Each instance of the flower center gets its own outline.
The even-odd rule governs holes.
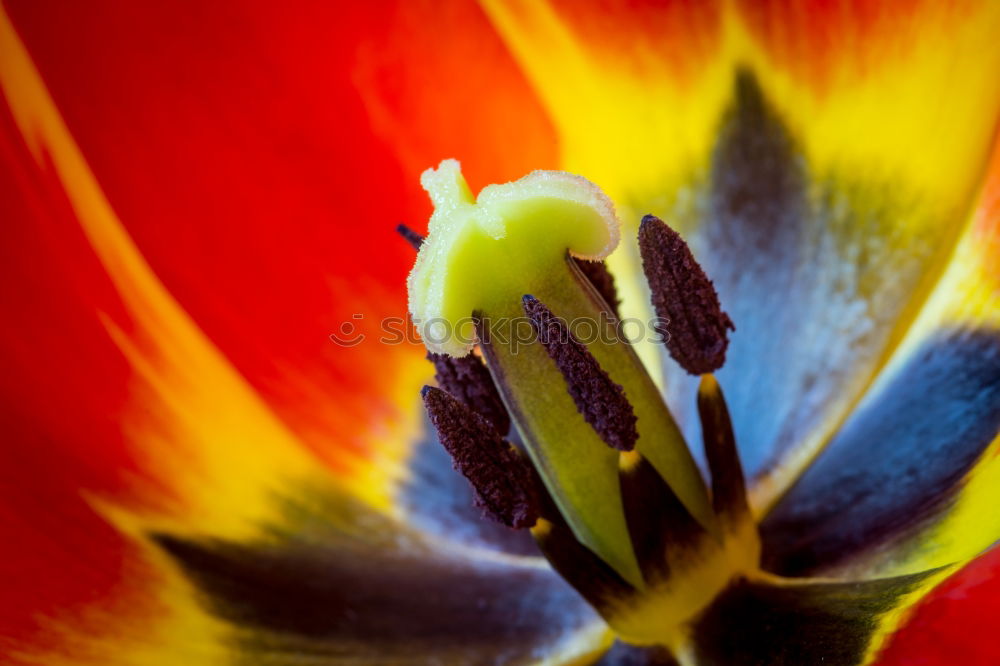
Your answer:
[[[426,240],[403,228],[401,232],[420,252],[408,282],[411,313],[435,364],[439,388],[424,388],[424,404],[445,448],[477,492],[477,502],[489,516],[513,528],[529,528],[550,564],[603,615],[624,641],[683,648],[686,627],[734,578],[758,572],[759,542],[746,498],[743,476],[723,395],[711,373],[723,365],[731,322],[720,306],[714,289],[681,238],[661,221],[647,215],[639,229],[639,245],[657,319],[653,325],[674,359],[692,374],[703,375],[698,400],[712,490],[708,489],[660,393],[621,332],[613,281],[601,262],[617,245],[620,227],[610,200],[587,180],[559,172],[534,172],[517,182],[487,187],[474,200],[455,161],[447,161],[421,178],[436,207]],[[470,352],[477,343],[482,358]]]

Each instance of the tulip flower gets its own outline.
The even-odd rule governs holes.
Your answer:
[[[787,664],[991,664],[1000,660],[990,629],[998,607],[1000,440],[1000,8],[987,0],[954,2],[443,2],[274,5],[258,2],[158,6],[105,0],[79,5],[5,0],[0,13],[0,185],[3,203],[4,445],[0,469],[0,662],[45,665],[420,663]],[[655,337],[592,343],[561,323],[574,312],[615,322],[661,320]],[[484,314],[520,315],[538,337],[515,356],[484,337]],[[411,340],[408,316],[447,322],[462,338]],[[402,221],[418,253],[394,232]]]

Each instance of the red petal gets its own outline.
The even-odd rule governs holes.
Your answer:
[[[371,371],[392,364],[394,357],[366,346],[346,354],[326,337],[358,311],[371,323],[384,316],[406,316],[402,285],[413,254],[392,232],[399,220],[421,227],[429,209],[417,180],[419,171],[452,154],[465,160],[475,182],[506,178],[554,161],[552,132],[516,67],[478,9],[466,5],[413,7],[316,5],[308,12],[287,12],[271,3],[191,4],[186,10],[115,1],[52,11],[36,2],[12,3],[9,11],[71,130],[114,207],[159,277],[222,350],[318,449],[342,445],[351,434],[337,414],[370,411],[372,397],[386,395],[394,380],[392,373]],[[332,409],[331,397],[345,402]]]
[[[555,158],[551,129],[511,59],[476,7],[317,4],[296,14],[266,2],[158,7],[110,0],[83,8],[14,1],[5,4],[66,125],[115,212],[167,291],[303,443],[337,466],[347,448],[367,455],[377,440],[413,417],[398,398],[422,351],[372,343],[346,350],[327,338],[357,311],[373,326],[384,316],[405,316],[404,281],[413,253],[391,230],[401,219],[420,227],[430,208],[418,187],[418,171],[451,154],[463,158],[479,183],[509,178]],[[178,515],[186,483],[123,432],[124,417],[138,414],[155,426],[156,408],[142,415],[144,390],[104,324],[109,320],[139,345],[146,333],[130,315],[81,228],[55,170],[36,163],[37,136],[24,137],[5,105],[0,107],[0,193],[6,205],[0,288],[5,320],[18,323],[0,332],[7,365],[0,379],[8,440],[0,461],[0,530],[7,545],[0,561],[6,581],[0,636],[23,640],[57,614],[72,622],[74,608],[93,613],[127,604],[139,616],[152,571],[133,546],[92,511],[81,493]],[[481,90],[458,94],[463,86],[429,86],[448,77],[481,81]],[[164,452],[197,475],[199,461],[178,450]],[[501,164],[490,160],[501,153],[511,157]]]
[[[890,641],[878,662],[879,666],[949,666],[953,664],[982,665],[1000,663],[1000,643],[996,639],[996,619],[1000,614],[1000,549],[995,548],[971,563],[940,586],[917,606],[911,619]]]

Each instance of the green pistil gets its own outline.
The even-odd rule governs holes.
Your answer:
[[[688,512],[712,534],[718,530],[703,480],[657,389],[629,345],[615,338],[595,339],[584,331],[606,322],[607,305],[568,258],[604,259],[617,244],[619,227],[611,202],[587,180],[558,172],[536,172],[514,183],[485,188],[475,200],[454,161],[446,161],[421,179],[436,205],[430,228],[409,281],[411,312],[431,351],[461,356],[468,352],[476,341],[476,314],[484,339],[483,354],[527,451],[546,488],[575,537],[639,590],[647,585],[632,546],[620,489],[619,452],[609,447],[577,407],[567,387],[567,379],[537,340],[522,308],[522,297],[529,293],[567,323],[614,384],[620,386],[636,417],[636,451],[653,466]]]

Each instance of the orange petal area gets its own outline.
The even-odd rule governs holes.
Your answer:
[[[274,498],[285,489],[327,478],[327,469],[210,340],[158,278],[122,224],[74,140],[7,16],[0,15],[0,85],[6,105],[2,108],[4,200],[11,202],[10,244],[5,244],[4,307],[24,326],[3,334],[14,363],[1,382],[7,408],[6,432],[14,446],[4,448],[1,517],[6,547],[0,562],[6,580],[1,629],[11,653],[26,663],[178,663],[182,658],[218,659],[221,628],[197,607],[186,586],[138,537],[151,529],[235,539],[256,535],[262,521],[281,522]],[[347,411],[368,387],[352,381],[377,353],[362,351],[347,363],[338,412],[344,424],[334,433],[357,438],[325,454],[352,495],[379,509],[388,510],[390,481],[414,417],[382,418],[383,428],[361,441],[371,410]],[[419,355],[378,348],[381,363],[393,368],[375,386],[416,384],[426,372]],[[45,654],[27,653],[27,643],[45,646]],[[379,451],[379,465],[368,462],[373,448]]]
[[[998,132],[988,172],[973,223],[969,239],[962,252],[969,254],[974,266],[982,272],[984,292],[996,294],[1000,292],[1000,132]]]
[[[405,317],[404,279],[413,254],[393,233],[394,224],[430,213],[426,197],[386,196],[387,192],[419,191],[419,169],[403,174],[392,147],[372,135],[352,77],[358,45],[377,33],[394,8],[315,6],[308,12],[288,12],[266,2],[220,3],[184,11],[160,6],[101,2],[49,11],[43,4],[13,0],[7,8],[64,119],[126,229],[161,282],[302,441],[334,465],[346,450],[364,456],[371,447],[366,424],[411,418],[409,405],[400,413],[397,373],[371,370],[419,363],[420,349],[367,343],[346,351],[327,338],[344,324],[376,329],[383,316]]]
[[[554,12],[587,49],[611,59],[614,67],[623,67],[633,75],[648,78],[659,76],[668,78],[681,89],[696,85],[703,72],[706,63],[718,49],[725,4],[724,0],[603,0],[584,7],[571,0],[551,0],[551,6]]]
[[[890,638],[877,662],[878,666],[940,666],[954,664],[1000,664],[1000,646],[995,637],[995,621],[1000,613],[1000,549],[993,550],[970,563],[942,584],[913,609],[906,625]]]
[[[383,28],[367,36],[358,51],[353,76],[375,132],[393,146],[408,175],[403,190],[416,201],[410,209],[427,211],[421,218],[407,221],[422,230],[430,213],[426,193],[418,187],[420,173],[448,157],[458,158],[474,192],[491,183],[513,181],[529,171],[556,167],[558,160],[555,130],[528,81],[484,13],[474,2],[404,2],[384,20]]]
[[[97,643],[79,641],[83,634],[144,637],[149,663],[177,663],[186,656],[214,662],[217,628],[190,605],[185,586],[121,533],[150,528],[242,538],[267,517],[274,494],[327,472],[314,456],[338,472],[348,488],[384,510],[402,448],[416,424],[416,390],[429,372],[418,347],[376,344],[383,316],[405,317],[404,278],[414,255],[391,231],[398,220],[419,227],[431,210],[417,175],[444,156],[459,153],[481,183],[508,179],[553,160],[553,131],[516,66],[478,8],[467,3],[324,5],[293,13],[266,2],[223,3],[187,9],[109,2],[59,8],[12,0],[5,4],[19,35],[4,21],[1,41],[5,106],[0,111],[4,187],[11,187],[12,222],[4,252],[3,306],[21,326],[0,332],[15,364],[0,385],[14,412],[11,430],[24,445],[4,452],[3,530],[27,550],[5,553],[0,567],[25,580],[4,610],[2,635],[27,640],[43,629],[39,645],[62,644],[78,658]],[[346,322],[369,339],[355,348],[338,347],[328,339]],[[467,78],[475,67],[482,94],[450,94],[469,86],[440,86],[441,81]],[[141,650],[109,645],[126,662]],[[107,651],[94,647],[95,663],[110,663]]]
[[[40,3],[12,0],[6,5],[62,114],[124,225],[161,281],[215,343],[304,442],[334,464],[346,447],[364,455],[371,443],[359,437],[358,414],[371,423],[410,418],[408,411],[400,415],[395,372],[371,372],[409,362],[403,348],[365,344],[346,353],[326,338],[343,324],[372,326],[377,339],[382,317],[405,317],[405,277],[414,257],[392,230],[399,221],[419,229],[431,211],[418,174],[444,157],[460,154],[478,185],[510,179],[553,160],[553,132],[520,71],[478,8],[468,3],[403,3],[321,4],[297,13],[260,0],[202,5],[185,12],[163,6],[100,1],[50,12]]]
[[[234,506],[219,506],[219,488],[204,489],[185,460],[183,466],[163,474],[183,485],[181,494],[199,508],[198,514],[215,530],[234,516],[236,525],[255,510],[238,495],[244,488],[265,487],[275,471],[287,470],[292,477],[305,473],[313,464],[298,442],[177,303],[150,268],[108,202],[9,23],[4,22],[3,90],[16,124],[40,167],[51,169],[65,193],[66,199],[123,304],[129,320],[121,321],[105,312],[96,313],[139,380],[136,389],[148,403],[126,421],[126,435],[153,451],[183,448],[185,454],[178,458],[200,459],[213,483],[233,483]],[[369,483],[360,483],[358,488],[376,504],[381,502]],[[148,413],[151,402],[163,413]],[[156,460],[157,466],[170,461]],[[255,455],[239,455],[242,450]]]
[[[901,41],[915,38],[914,30],[929,28],[945,30],[954,29],[955,23],[972,12],[977,4],[972,2],[937,3],[926,0],[859,1],[831,0],[808,0],[793,3],[786,0],[757,0],[737,3],[747,25],[777,67],[787,71],[798,80],[822,93],[838,83],[836,79],[843,73],[843,64],[848,61],[856,74],[877,70],[887,64],[887,60],[898,59],[905,52],[899,48]],[[937,20],[945,22],[936,26],[921,25]]]

